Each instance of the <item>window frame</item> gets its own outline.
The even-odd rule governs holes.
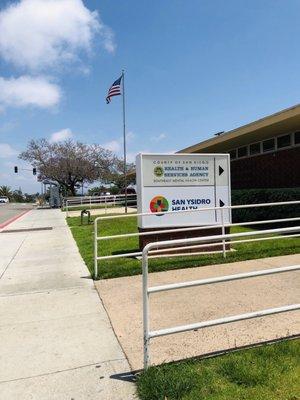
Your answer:
[[[296,144],[296,134],[298,131],[300,135],[300,128],[299,130],[288,132],[283,134],[259,141],[253,142],[247,145],[237,147],[227,151],[228,153],[233,152],[235,151],[236,157],[234,158],[229,157],[231,161],[233,161],[245,158],[255,157],[261,155],[267,154],[289,149],[290,148],[296,147],[300,146],[300,142]],[[290,138],[290,145],[283,147],[278,148],[277,141],[277,139],[284,136],[288,136],[289,134]],[[269,140],[273,140],[274,142],[274,148],[269,150],[264,151],[263,147],[263,143]],[[259,143],[260,145],[260,152],[255,154],[250,154],[250,146],[254,144],[258,144]],[[247,149],[247,155],[238,157],[238,149],[239,149],[244,147],[248,148]]]
[[[228,150],[228,154],[230,155],[230,160],[236,160],[237,158],[237,149],[235,148],[236,149]],[[230,153],[232,152],[235,152],[235,156],[236,157],[232,158]]]
[[[243,145],[245,146],[241,146],[236,149],[237,158],[236,159],[246,158],[249,157],[249,145]],[[239,157],[238,151],[239,149],[243,149],[241,148],[246,148],[246,155],[240,156]]]
[[[277,150],[277,142],[276,137],[271,137],[273,138],[266,139],[262,141],[262,154],[270,153],[272,152],[276,152]],[[273,140],[274,142],[274,147],[275,148],[264,151],[263,144],[265,142],[270,140]]]
[[[293,140],[292,145],[296,147],[299,146],[300,146],[300,142],[298,143],[296,143],[296,133],[299,133],[300,135],[300,130],[293,132],[293,137],[292,135]]]
[[[275,140],[276,142],[276,149],[277,151],[282,149],[286,149],[293,146],[293,140],[292,140],[293,138],[291,133],[287,133],[282,135],[276,136]],[[285,136],[289,136],[290,140],[290,144],[286,146],[280,147],[278,147],[278,139],[282,137],[284,137]]]
[[[259,142],[254,142],[250,144],[249,145],[249,150],[248,152],[249,156],[254,156],[262,154],[262,141],[257,141]],[[259,144],[259,152],[252,154],[251,153],[251,146],[253,145],[257,145],[255,144]]]

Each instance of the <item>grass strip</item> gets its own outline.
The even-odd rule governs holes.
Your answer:
[[[136,378],[138,394],[141,400],[262,400],[300,400],[300,339],[295,339],[235,352],[209,359],[185,361],[171,364],[165,364],[155,367],[151,367]]]
[[[216,254],[152,259],[149,260],[149,271],[153,272],[218,264],[291,254],[300,253],[300,238],[285,238],[274,240],[248,243],[234,244],[235,252],[229,252],[225,260],[221,254]],[[87,266],[92,274],[94,274],[94,263],[93,258],[94,248],[93,233],[94,225],[80,225],[80,217],[66,218],[69,225],[80,252]],[[141,273],[141,262],[134,258],[127,258],[123,257],[118,259],[104,260],[99,262],[99,278],[112,278],[126,276],[136,275]],[[122,238],[102,241],[98,242],[98,254],[103,256],[108,255],[139,251],[138,241],[138,237]],[[137,232],[137,216],[117,219],[108,219],[100,222],[98,234],[104,236],[128,233],[133,232]],[[231,233],[246,232],[252,231],[249,227],[238,227],[231,228]]]

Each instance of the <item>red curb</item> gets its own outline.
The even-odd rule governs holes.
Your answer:
[[[0,225],[0,229],[2,229],[13,222],[20,218],[20,217],[24,215],[30,211],[32,210],[27,210],[23,212],[22,213],[17,215],[18,216],[15,216],[1,224]]]

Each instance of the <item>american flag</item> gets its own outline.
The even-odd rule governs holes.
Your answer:
[[[119,95],[121,95],[121,84],[122,76],[114,82],[110,88],[107,95],[106,100],[107,104],[109,104],[111,100],[111,97]]]

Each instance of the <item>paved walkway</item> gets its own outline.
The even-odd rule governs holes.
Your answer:
[[[204,321],[270,308],[299,303],[300,285],[300,271],[285,273],[197,287],[193,287],[165,292],[155,293],[150,296],[150,329],[155,330]],[[154,364],[186,358],[275,339],[300,334],[300,311],[285,313],[248,320],[157,338],[151,339],[151,359]],[[129,360],[131,366],[134,370],[142,368],[143,364],[142,317],[142,276],[131,276],[127,277],[96,281],[96,284],[115,331]],[[209,266],[174,270],[149,274],[149,286],[163,285],[169,283],[182,282],[285,266],[300,265],[300,254],[291,255]],[[124,304],[126,304],[126,313],[124,313]]]
[[[9,226],[9,230],[20,229],[49,228],[53,229],[22,232],[0,233],[0,400],[80,400],[95,399],[112,400],[134,399],[135,386],[127,381],[123,374],[129,371],[129,365],[115,336],[104,308],[100,300],[60,210],[33,210]]]

